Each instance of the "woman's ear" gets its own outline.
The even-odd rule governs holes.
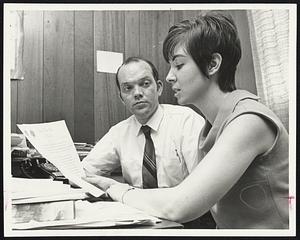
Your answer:
[[[215,74],[219,71],[222,61],[222,56],[218,53],[213,53],[212,56],[211,62],[209,63],[208,70],[208,75],[211,76]]]

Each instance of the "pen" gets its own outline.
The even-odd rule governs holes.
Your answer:
[[[178,158],[181,163],[181,159],[176,148],[175,149],[176,155]]]

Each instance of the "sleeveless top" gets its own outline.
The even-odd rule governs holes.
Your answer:
[[[259,97],[243,90],[235,90],[226,96],[224,103],[220,109],[212,126],[206,121],[201,133],[199,149],[202,157],[211,149],[215,142],[229,123],[240,115],[249,113],[256,114],[272,123],[276,128],[276,138],[271,148],[263,154],[256,157],[235,185],[226,193],[224,197],[220,200],[212,207],[211,212],[216,222],[218,228],[241,229],[247,229],[251,228],[262,229],[284,229],[289,227],[289,217],[288,198],[289,194],[288,187],[288,134],[282,123],[274,113],[265,106],[258,102]]]

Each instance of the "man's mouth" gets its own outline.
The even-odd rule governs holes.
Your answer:
[[[141,106],[145,104],[147,104],[147,102],[145,101],[139,101],[141,102],[137,102],[132,106]]]

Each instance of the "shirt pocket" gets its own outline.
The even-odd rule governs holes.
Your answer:
[[[169,143],[169,147],[165,147],[161,157],[161,171],[158,173],[162,176],[160,177],[166,180],[164,181],[167,187],[175,186],[177,185],[184,180],[187,175],[188,175],[188,171],[186,166],[185,161],[180,148],[176,145],[174,141],[170,141]]]

